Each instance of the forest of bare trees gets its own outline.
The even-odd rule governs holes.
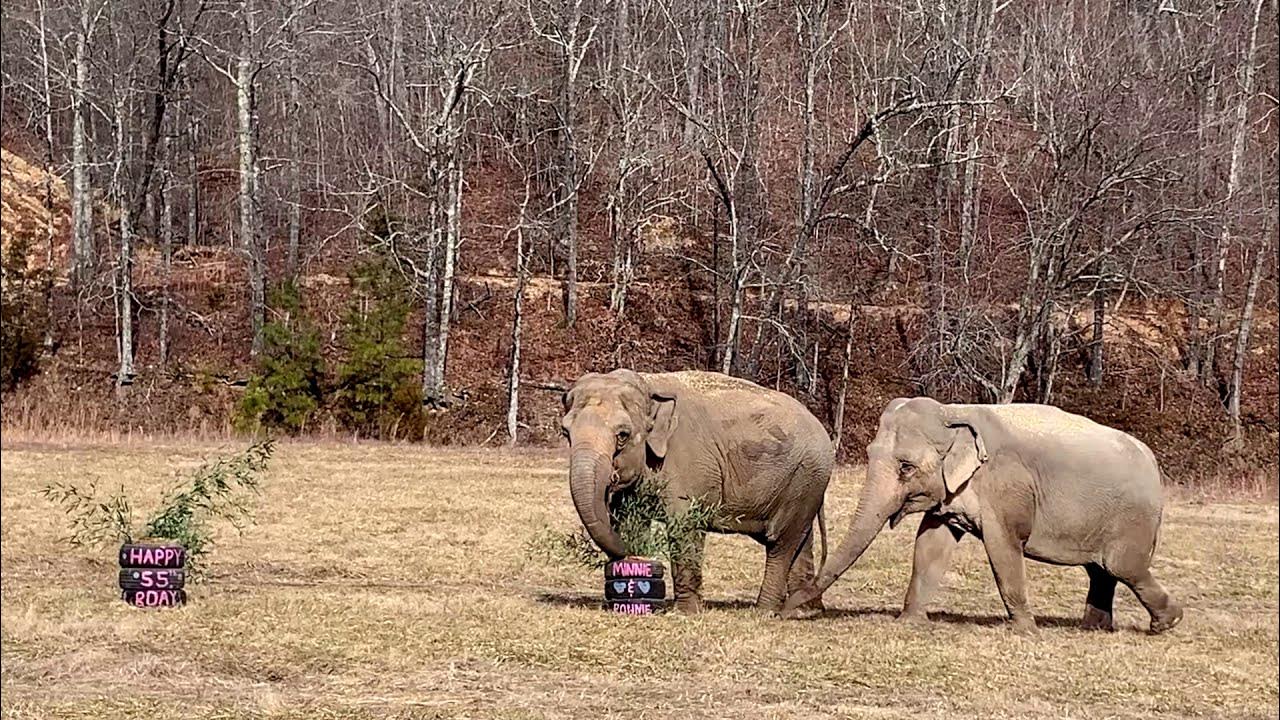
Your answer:
[[[323,273],[340,275],[353,259],[376,251],[392,259],[411,300],[414,327],[406,330],[427,407],[457,402],[453,364],[463,275],[501,276],[503,352],[489,369],[507,412],[502,434],[517,437],[525,316],[548,308],[525,297],[535,282],[556,284],[558,322],[567,334],[635,325],[634,293],[641,284],[699,296],[697,365],[839,399],[832,426],[840,434],[846,388],[864,358],[852,336],[865,307],[910,308],[903,376],[917,392],[982,402],[1053,401],[1067,371],[1099,386],[1108,380],[1108,317],[1144,302],[1178,318],[1177,360],[1157,368],[1195,380],[1239,428],[1252,323],[1276,306],[1277,125],[1277,4],[1274,0],[978,1],[542,0],[446,3],[399,0],[18,0],[3,8],[3,145],[66,184],[71,221],[31,234],[27,252],[53,265],[44,353],[109,335],[115,385],[195,359],[174,328],[221,334],[171,281],[176,259],[227,258],[244,365],[263,352],[273,287]],[[584,297],[602,285],[606,315],[586,314]]]

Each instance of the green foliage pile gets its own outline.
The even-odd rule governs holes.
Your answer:
[[[28,258],[30,247],[27,237],[15,234],[0,259],[0,389],[8,391],[38,371],[47,316],[42,288],[48,280],[45,273],[29,267]]]
[[[241,430],[254,431],[263,428],[277,429],[292,433],[301,432],[324,402],[324,364],[321,355],[320,333],[302,310],[299,289],[292,283],[285,283],[273,292],[271,302],[274,318],[263,327],[263,348],[258,361],[258,367],[237,407],[236,424]]]
[[[100,547],[107,544],[140,541],[166,541],[181,544],[186,550],[187,568],[196,578],[202,573],[212,546],[213,521],[222,519],[241,532],[253,521],[248,500],[259,492],[261,476],[266,472],[273,449],[272,440],[255,442],[242,452],[203,464],[189,476],[178,480],[163,495],[159,505],[138,529],[133,520],[133,504],[122,488],[117,492],[100,497],[95,483],[83,488],[71,483],[51,483],[42,490],[44,497],[60,505],[68,516],[71,529],[67,541],[78,547]]]
[[[701,562],[701,535],[711,527],[720,510],[718,504],[704,502],[695,498],[684,512],[668,512],[664,499],[666,492],[666,480],[659,474],[649,474],[615,500],[610,511],[611,519],[628,555],[661,559],[669,564],[697,564]],[[526,555],[553,565],[601,568],[608,560],[583,528],[568,533],[547,527],[542,529],[526,542]]]
[[[418,380],[420,363],[409,356],[402,339],[410,307],[408,290],[404,278],[388,257],[377,255],[356,268],[351,277],[353,296],[343,320],[342,338],[347,351],[346,358],[338,367],[333,402],[338,421],[346,428],[364,435],[386,438],[420,437],[424,421],[421,385]]]

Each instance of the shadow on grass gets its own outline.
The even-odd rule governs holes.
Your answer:
[[[926,627],[931,623],[942,623],[960,625],[970,625],[984,627],[1005,625],[1008,619],[1002,615],[981,615],[941,611],[929,613],[929,622],[917,621],[917,626]],[[813,620],[865,617],[881,617],[896,620],[899,610],[892,608],[829,608]],[[1081,622],[1079,617],[1048,616],[1036,615],[1037,626],[1041,628],[1079,628]]]
[[[874,618],[897,619],[898,609],[879,607],[835,608],[828,607],[822,614],[810,620],[793,621],[800,623],[849,618]],[[538,603],[562,607],[585,608],[602,608],[604,596],[591,594],[539,592],[535,597]],[[1004,625],[1007,621],[1006,616],[970,614],[943,611],[930,613],[930,622],[989,627]],[[1081,620],[1077,617],[1047,616],[1037,615],[1036,621],[1039,628],[1062,628],[1079,629]],[[717,610],[755,611],[755,601],[739,600],[705,600],[705,608]],[[930,623],[918,622],[917,627],[927,628]]]
[[[604,599],[602,594],[596,595],[591,594],[539,592],[535,597],[538,602],[544,604],[563,607],[586,608],[597,608],[603,606]],[[708,609],[725,610],[753,610],[755,606],[754,601],[742,600],[704,600],[704,607]],[[673,602],[669,597],[667,602]]]

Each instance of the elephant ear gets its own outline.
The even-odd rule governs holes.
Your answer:
[[[988,459],[984,444],[978,427],[965,419],[949,416],[945,421],[946,426],[955,429],[951,445],[943,459],[943,479],[948,493],[954,494],[967,482]]]
[[[678,416],[676,410],[676,399],[674,394],[654,392],[651,396],[651,426],[647,436],[647,445],[651,453],[659,459],[666,457],[669,442],[678,425]]]

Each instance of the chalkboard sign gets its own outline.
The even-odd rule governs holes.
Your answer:
[[[136,607],[146,608],[179,606],[185,604],[187,596],[184,589],[186,552],[182,546],[169,544],[159,545],[127,543],[120,548],[120,560],[119,585],[122,591],[121,597],[127,603]]]
[[[666,585],[664,567],[660,561],[644,558],[629,557],[606,564],[605,569],[605,608],[611,612],[630,615],[649,615],[659,613],[666,609]]]

